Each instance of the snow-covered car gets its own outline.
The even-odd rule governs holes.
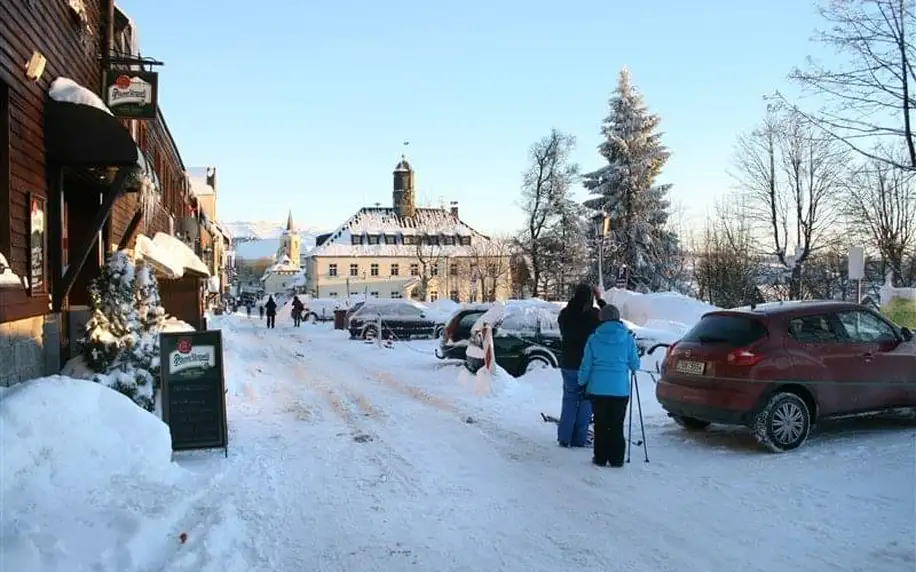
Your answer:
[[[561,353],[561,339],[558,322],[560,307],[553,303],[535,299],[523,300],[513,300],[496,304],[477,319],[472,328],[466,352],[465,367],[473,373],[484,366],[484,351],[483,328],[485,324],[491,326],[494,345],[494,358],[497,364],[512,375],[519,376],[534,370],[559,367]]]
[[[348,328],[351,338],[373,339],[380,336],[384,339],[394,339],[405,340],[415,337],[434,337],[437,330],[438,324],[436,319],[426,315],[427,309],[422,305],[412,301],[393,299],[366,303],[353,313],[348,322]]]
[[[441,336],[437,336],[440,340],[440,344],[435,353],[439,359],[449,359],[464,360],[466,356],[466,351],[471,333],[471,329],[478,319],[489,309],[491,305],[477,304],[469,304],[461,307],[453,314],[446,323],[444,331]]]

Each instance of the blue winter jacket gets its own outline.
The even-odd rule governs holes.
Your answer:
[[[587,394],[599,396],[629,396],[631,372],[637,371],[640,367],[640,359],[635,339],[630,330],[621,321],[610,321],[602,323],[588,339],[579,371],[579,385],[585,387]]]

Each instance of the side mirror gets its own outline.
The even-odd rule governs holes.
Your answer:
[[[903,327],[901,331],[902,336],[904,341],[909,342],[913,340],[914,339],[914,335],[912,331],[908,328],[907,327]]]

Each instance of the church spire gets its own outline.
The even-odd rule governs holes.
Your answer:
[[[291,209],[289,211],[287,224],[286,228],[287,232],[294,232],[295,230],[295,226],[293,220]]]

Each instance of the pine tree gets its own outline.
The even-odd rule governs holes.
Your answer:
[[[90,285],[92,313],[81,342],[87,363],[96,373],[93,379],[126,395],[146,410],[153,411],[159,375],[159,348],[158,335],[163,327],[165,314],[162,307],[157,282],[150,269],[143,263],[137,265],[123,252],[115,252],[109,258],[98,277]]]
[[[597,197],[584,202],[587,207],[607,213],[610,219],[610,233],[607,242],[605,260],[609,270],[626,264],[629,271],[628,288],[656,290],[664,286],[660,276],[663,265],[680,249],[677,236],[667,228],[670,204],[667,197],[671,184],[655,184],[670,155],[657,130],[661,120],[658,115],[650,113],[638,89],[632,84],[629,72],[625,67],[620,73],[617,87],[609,103],[610,112],[603,125],[602,134],[606,139],[598,148],[607,165],[584,176],[584,185],[589,192]]]

